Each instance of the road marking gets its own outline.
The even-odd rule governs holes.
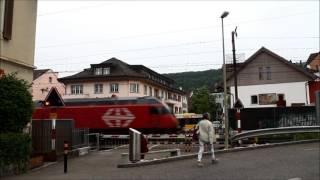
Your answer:
[[[307,149],[302,149],[306,151],[316,150],[314,148],[311,148]]]
[[[295,178],[291,178],[287,180],[302,180],[302,178],[297,177]]]

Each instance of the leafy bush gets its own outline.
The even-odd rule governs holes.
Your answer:
[[[20,133],[2,133],[4,134],[0,134],[0,174],[2,174],[6,172],[7,171],[12,171],[12,170],[16,173],[23,172],[26,170],[28,162],[30,151],[31,153],[31,139],[29,135]]]
[[[0,146],[0,176],[7,174],[23,172],[26,170],[31,149],[31,139],[29,135],[21,133],[23,129],[31,119],[33,108],[32,96],[29,90],[30,86],[27,81],[15,78],[15,74],[10,74],[0,78]]]
[[[0,129],[0,133],[13,132],[21,132],[22,130],[27,124],[30,120],[32,115],[33,107],[32,96],[28,89],[30,86],[27,81],[15,78],[15,74],[10,74],[0,78],[0,125],[1,123]]]

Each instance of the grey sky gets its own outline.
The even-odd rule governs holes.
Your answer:
[[[160,73],[167,73],[189,71],[196,71],[220,68],[222,64],[222,40],[220,15],[226,10],[230,12],[229,16],[224,19],[225,27],[225,40],[226,54],[231,54],[231,32],[237,26],[238,37],[236,41],[236,47],[237,53],[244,53],[246,59],[263,46],[285,58],[294,62],[307,60],[310,53],[319,51],[319,1],[228,1],[224,2],[220,1],[150,1],[56,1],[39,0],[38,7],[35,65],[39,68],[49,68],[60,73],[60,77],[73,74],[89,67],[94,63],[99,63],[112,57],[122,60],[129,64],[142,64]]]

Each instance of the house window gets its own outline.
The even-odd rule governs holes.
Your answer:
[[[117,83],[111,83],[110,86],[110,92],[119,92],[119,84]]]
[[[83,85],[71,85],[71,94],[83,94]]]
[[[110,68],[108,67],[104,68],[103,69],[103,73],[102,71],[103,75],[107,75],[110,74]]]
[[[94,93],[97,94],[102,94],[103,92],[103,84],[95,84],[94,87]]]
[[[94,70],[94,74],[97,75],[102,75],[102,68],[95,68]]]
[[[277,93],[268,93],[266,94],[261,94],[257,95],[259,96],[259,105],[263,105],[276,104],[276,99],[277,101],[276,94]]]
[[[176,110],[174,111],[176,115],[178,112],[178,107],[173,108]]]
[[[269,67],[259,67],[259,80],[271,80],[271,67],[267,66]]]
[[[263,80],[263,67],[259,67],[259,80]]]
[[[267,80],[271,80],[271,67],[266,67],[266,72]]]
[[[5,7],[5,0],[0,0],[0,32],[2,37],[2,35],[4,24],[4,15],[5,9],[4,11]]]
[[[52,77],[49,77],[49,83],[52,83]]]
[[[13,15],[14,2],[13,0],[0,0],[0,37],[6,40],[11,40],[12,34]]]
[[[161,90],[161,98],[164,98],[164,92],[165,91]]]
[[[144,85],[144,95],[147,95],[147,87],[148,86]]]
[[[130,83],[130,93],[139,93],[139,84],[137,83]]]
[[[102,68],[95,68],[94,70],[94,74],[97,75],[102,75]]]
[[[149,87],[149,96],[152,96],[152,87]]]
[[[154,96],[158,98],[159,98],[159,90],[158,89],[154,89]]]
[[[252,95],[251,98],[251,104],[258,104],[258,99],[257,95]]]

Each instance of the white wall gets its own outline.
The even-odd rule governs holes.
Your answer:
[[[305,93],[309,91],[306,89],[305,82],[295,82],[293,83],[288,83],[272,84],[258,85],[242,86],[238,86],[238,96],[239,98],[242,102],[245,108],[256,107],[273,107],[277,106],[275,104],[271,105],[267,105],[251,104],[251,96],[254,95],[270,93],[283,94],[285,95],[286,105],[290,107],[292,103],[307,103],[307,99],[306,98],[310,96]],[[231,86],[230,89],[232,94],[234,94],[234,86]],[[309,98],[308,101],[309,103]]]
[[[155,88],[159,90],[159,96],[161,96],[161,92],[163,89],[164,93],[169,93],[166,89],[146,83],[138,81],[133,81],[129,80],[131,81],[118,81],[110,82],[112,81],[106,82],[90,82],[72,83],[66,84],[66,94],[62,95],[64,99],[79,98],[97,98],[110,97],[114,94],[118,96],[119,97],[139,97],[146,96],[144,93],[144,85],[147,85],[147,96],[149,96],[149,87],[152,87],[152,96],[154,96],[154,90]],[[166,103],[168,102],[175,105],[173,106],[181,109],[187,111],[188,107],[184,108],[183,109],[182,103],[186,103],[187,105],[187,99],[182,96],[181,97],[181,101],[175,100],[165,99],[165,97],[162,98],[162,101]],[[71,85],[83,85],[83,94],[71,94]],[[95,83],[99,83],[103,84],[103,93],[101,94],[94,94],[94,85]],[[130,83],[138,83],[139,85],[139,92],[137,93],[130,93]],[[119,85],[119,92],[117,93],[111,93],[110,90],[110,83],[118,83]],[[178,97],[178,94],[176,93],[171,92],[172,94],[176,94]]]

